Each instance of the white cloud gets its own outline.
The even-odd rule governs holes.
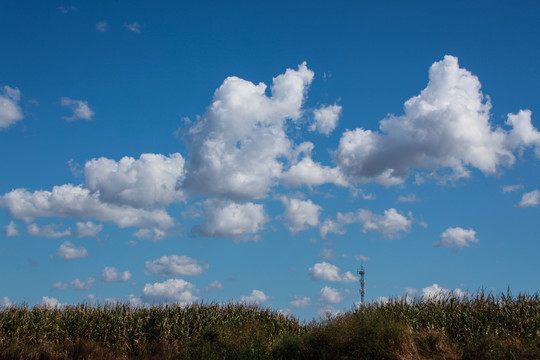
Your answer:
[[[319,298],[323,303],[330,304],[337,304],[342,302],[344,298],[343,293],[334,288],[328,286],[324,286],[319,292]]]
[[[132,276],[131,272],[127,271],[128,270],[122,272],[118,271],[115,267],[106,267],[102,270],[101,275],[101,277],[102,281],[107,282],[122,282],[129,281],[132,277]]]
[[[323,248],[319,256],[325,259],[334,259],[337,257],[336,252],[334,249],[327,248]]]
[[[203,262],[183,255],[180,256],[176,255],[171,255],[169,256],[162,256],[161,258],[151,261],[146,261],[145,265],[147,270],[159,276],[175,276],[179,275],[186,276],[193,276],[200,275],[209,270],[209,264]]]
[[[290,303],[291,307],[296,308],[303,308],[311,305],[311,298],[309,297],[303,296],[296,296],[295,295],[294,300],[290,301]]]
[[[86,290],[90,290],[93,286],[95,282],[95,278],[91,277],[89,277],[83,281],[78,278],[77,278],[72,281],[68,283],[64,283],[60,281],[57,282],[53,284],[53,288],[64,290],[70,287],[76,290],[82,291]]]
[[[43,307],[52,308],[58,308],[63,307],[63,303],[62,305],[57,299],[53,297],[43,296],[40,304],[39,305]]]
[[[268,300],[269,298],[263,291],[257,290],[253,290],[251,294],[246,296],[241,296],[240,301],[240,302],[250,304],[259,304],[264,302]]]
[[[5,235],[7,238],[15,236],[19,236],[21,235],[19,231],[18,230],[17,224],[13,221],[10,221],[10,223],[4,227],[4,231]]]
[[[70,117],[66,116],[62,118],[67,121],[71,121],[79,119],[91,120],[95,112],[88,106],[88,102],[83,100],[73,100],[66,97],[62,97],[60,101],[61,106],[69,108],[73,111],[73,115]]]
[[[344,234],[346,232],[342,224],[340,224],[330,219],[325,219],[325,220],[321,225],[319,228],[319,232],[321,237],[325,239],[328,233]]]
[[[0,309],[5,308],[12,306],[12,303],[8,297],[2,297],[4,298],[0,299]]]
[[[523,185],[521,184],[515,184],[517,185],[513,185],[503,186],[502,188],[502,192],[505,193],[514,192],[523,188]]]
[[[93,237],[97,236],[99,232],[101,232],[103,228],[103,224],[96,224],[90,221],[85,221],[87,222],[77,222],[76,225],[76,229],[77,227],[76,233],[78,238],[87,237]]]
[[[50,224],[40,227],[37,224],[33,223],[27,226],[27,231],[30,235],[56,239],[62,237],[69,236],[73,235],[72,234],[70,227],[62,231],[55,231],[61,226],[56,224]]]
[[[99,193],[92,193],[81,185],[77,186],[68,184],[54,187],[52,191],[39,190],[32,193],[24,189],[16,189],[0,197],[0,206],[7,208],[10,216],[29,222],[40,217],[56,217],[93,218],[102,221],[114,222],[121,228],[132,226],[144,227],[156,224],[161,228],[167,228],[173,225],[174,221],[164,210],[155,210],[149,211],[126,206],[121,206],[100,202]]]
[[[66,14],[70,12],[77,12],[79,11],[77,7],[73,6],[60,6],[57,8],[61,13]]]
[[[78,247],[69,241],[67,241],[62,244],[57,251],[58,256],[65,260],[70,260],[78,258],[84,258],[89,256],[89,254],[85,248],[81,246]]]
[[[406,196],[399,196],[398,201],[399,202],[417,202],[418,200],[415,194],[410,194]]]
[[[514,163],[515,157],[512,152],[516,149],[540,144],[540,135],[532,126],[530,118],[531,111],[520,111],[517,115],[509,114],[507,124],[513,130],[507,131],[493,127],[490,121],[491,104],[481,91],[481,85],[478,78],[465,69],[459,68],[457,57],[445,56],[443,60],[432,65],[429,74],[429,83],[421,93],[405,102],[403,115],[399,116],[390,115],[380,122],[379,132],[360,128],[344,132],[334,158],[343,171],[357,182],[375,181],[387,186],[401,183],[408,174],[409,169],[450,170],[449,179],[455,180],[469,177],[471,168],[477,169],[486,174],[494,174],[501,165],[507,166]]]
[[[178,152],[168,156],[148,153],[141,155],[138,160],[127,156],[117,161],[103,157],[85,162],[85,169],[86,185],[93,192],[99,191],[101,201],[119,205],[126,205],[138,208],[150,209],[157,206],[164,207],[173,202],[182,201],[185,197],[183,192],[180,188],[185,172],[184,166],[185,160]]]
[[[219,290],[223,289],[223,283],[217,280],[209,284],[205,289],[206,292],[209,292],[215,290]]]
[[[356,259],[354,260],[361,261],[365,261],[365,262],[369,261],[370,258],[364,255],[357,255],[353,257]]]
[[[157,282],[153,284],[146,283],[142,292],[142,300],[149,303],[158,303],[171,302],[185,304],[196,302],[199,299],[192,293],[198,291],[196,287],[193,284],[181,279],[170,279],[161,283]]]
[[[345,232],[344,225],[359,223],[363,223],[362,232],[374,231],[379,232],[386,238],[396,238],[400,236],[400,232],[409,232],[414,219],[411,213],[408,214],[408,218],[400,214],[393,208],[384,211],[384,215],[379,215],[365,209],[360,209],[355,213],[351,212],[343,214],[337,213],[337,221],[326,219],[319,230],[322,237],[325,238],[328,233],[335,233],[342,234]]]
[[[319,216],[322,210],[321,206],[315,204],[310,200],[290,199],[284,196],[280,198],[286,209],[283,218],[287,229],[293,232],[296,232],[317,226],[319,223]]]
[[[460,250],[464,247],[469,247],[471,243],[478,243],[479,240],[476,237],[476,231],[472,229],[467,230],[459,227],[446,229],[440,236],[440,241],[433,243],[433,246],[438,247],[445,246]]]
[[[138,238],[148,239],[148,240],[152,241],[156,241],[163,240],[166,236],[167,232],[155,227],[151,229],[145,228],[137,231],[132,235]]]
[[[314,117],[314,123],[311,125],[310,130],[317,131],[322,134],[328,135],[336,128],[339,117],[341,113],[342,107],[339,105],[333,104],[335,105],[323,106],[313,111]]]
[[[540,190],[533,190],[533,191],[526,193],[524,193],[521,200],[517,206],[517,207],[522,208],[536,206],[540,203]]]
[[[422,289],[422,297],[435,300],[440,299],[447,297],[463,297],[468,294],[462,290],[458,288],[453,290],[441,287],[435,283],[433,285],[426,287]]]
[[[324,262],[316,264],[308,270],[311,278],[317,281],[321,280],[325,280],[339,282],[353,282],[359,279],[350,272],[341,272],[337,266]]]
[[[234,199],[258,199],[266,197],[269,190],[280,178],[283,165],[281,159],[291,156],[291,143],[286,134],[284,127],[287,119],[297,120],[302,114],[302,107],[305,93],[313,78],[313,72],[303,63],[296,70],[288,69],[285,73],[274,78],[271,88],[272,97],[268,97],[265,93],[267,86],[261,82],[257,85],[236,77],[228,77],[215,92],[213,101],[204,115],[196,120],[186,133],[186,141],[190,152],[189,168],[184,186],[201,194],[218,196]]]
[[[12,88],[7,85],[0,89],[0,129],[6,128],[10,126],[23,118],[23,114],[19,105],[20,95],[20,90],[17,88]]]
[[[202,224],[195,226],[190,233],[195,236],[218,237],[232,237],[239,239],[245,238],[246,236],[253,235],[262,230],[268,218],[264,210],[263,205],[251,203],[250,202],[241,204],[230,201],[222,200],[207,200],[204,204],[205,210]]]
[[[96,23],[96,31],[103,32],[103,33],[108,31],[108,23],[105,21],[100,21]]]
[[[137,33],[141,33],[141,25],[135,21],[129,24],[124,25],[129,31]]]
[[[283,173],[281,177],[285,186],[290,187],[299,187],[305,185],[309,187],[321,185],[327,183],[331,183],[337,186],[346,186],[349,184],[341,172],[339,168],[332,168],[327,166],[323,166],[319,163],[313,161],[311,157],[311,153],[314,147],[313,143],[309,142],[304,142],[297,147],[296,151],[298,154],[294,157],[298,158],[299,155],[303,155],[302,159],[293,163],[287,171]]]

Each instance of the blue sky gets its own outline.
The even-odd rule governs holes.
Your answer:
[[[307,319],[350,308],[359,301],[357,267],[366,267],[366,300],[485,290],[523,292],[538,292],[540,237],[540,167],[539,98],[540,28],[537,1],[457,1],[303,2],[75,1],[71,2],[5,1],[0,4],[0,30],[4,50],[0,60],[0,213],[0,305],[127,301],[134,304],[239,301],[257,303]]]

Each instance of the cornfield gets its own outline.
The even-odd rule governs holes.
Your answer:
[[[265,359],[540,359],[540,299],[538,294],[513,296],[509,293],[497,296],[480,292],[474,296],[462,297],[449,296],[429,299],[395,299],[383,304],[375,303],[333,316],[301,324],[296,318],[264,308],[233,303],[221,305],[217,304],[167,305],[147,307],[132,307],[126,304],[96,305],[83,304],[61,308],[14,306],[0,310],[0,359]]]

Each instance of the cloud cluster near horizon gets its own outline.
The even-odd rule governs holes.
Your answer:
[[[320,219],[325,209],[311,201],[279,193],[281,188],[311,188],[325,184],[354,189],[371,181],[387,186],[401,184],[413,172],[418,183],[430,178],[443,182],[469,178],[473,170],[492,175],[515,162],[517,152],[531,148],[540,159],[540,134],[531,121],[531,111],[523,110],[507,116],[507,130],[496,126],[490,121],[491,102],[482,92],[478,78],[467,70],[459,67],[457,57],[446,56],[430,68],[428,85],[420,94],[405,101],[403,115],[390,115],[380,121],[378,130],[358,128],[344,131],[334,152],[334,164],[324,165],[313,160],[314,143],[308,141],[295,142],[286,129],[293,124],[328,136],[336,127],[343,108],[339,105],[323,105],[313,111],[303,107],[315,73],[304,63],[274,78],[270,87],[263,83],[256,84],[236,77],[228,77],[216,91],[205,113],[181,131],[188,154],[143,154],[137,159],[126,156],[117,161],[103,157],[88,160],[84,167],[84,184],[55,185],[51,191],[16,189],[0,197],[0,206],[5,207],[11,217],[26,222],[28,233],[53,238],[79,234],[94,236],[102,229],[102,224],[93,224],[90,219],[116,224],[120,228],[137,227],[134,236],[155,241],[163,239],[179,221],[166,211],[170,203],[188,203],[198,195],[204,198],[198,202],[200,222],[189,231],[190,236],[233,238],[237,241],[256,241],[270,219],[262,201],[272,195],[285,206],[282,218],[285,227],[293,233],[316,227],[324,239],[329,233],[344,234],[346,226],[358,223],[364,233],[377,232],[387,238],[396,238],[410,230],[416,219],[393,208],[385,210],[379,215],[365,208]],[[0,126],[6,127],[23,117],[18,104],[21,91],[5,86],[0,97]],[[436,245],[461,248],[477,241],[474,235],[455,228],[447,230]],[[94,114],[86,101],[61,98],[61,105],[71,108],[74,114],[65,120],[92,119]],[[55,225],[37,226],[35,219],[52,217],[79,218],[78,231],[61,230]],[[518,207],[536,206],[539,202],[536,190],[524,196]],[[63,258],[84,254],[66,242],[61,253]],[[18,236],[17,224],[12,222],[5,228],[6,236]],[[299,121],[311,115],[313,122]],[[413,196],[399,201],[416,201]]]

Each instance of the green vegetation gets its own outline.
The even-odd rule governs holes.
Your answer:
[[[174,305],[134,308],[124,304],[105,306],[80,305],[58,309],[39,307],[29,308],[24,306],[10,307],[0,311],[0,359],[224,359],[540,359],[540,299],[538,295],[521,295],[514,297],[508,294],[495,297],[482,292],[471,297],[462,298],[418,299],[411,301],[396,299],[384,304],[373,304],[335,316],[301,325],[297,319],[261,307],[238,305],[196,304],[184,307]]]

